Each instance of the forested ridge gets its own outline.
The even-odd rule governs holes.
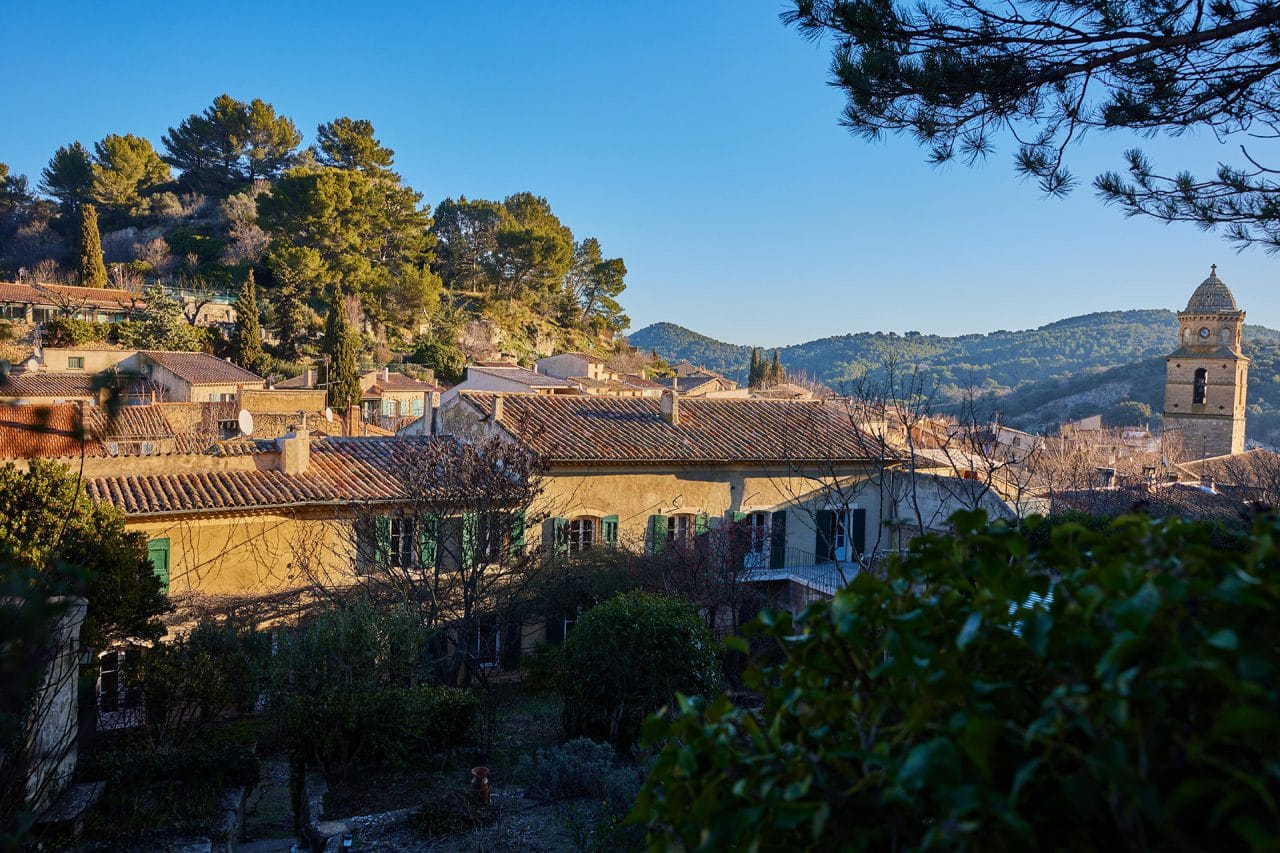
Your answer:
[[[518,190],[501,199],[445,198],[431,205],[397,173],[394,151],[379,139],[370,121],[343,116],[318,126],[308,146],[294,121],[261,99],[242,101],[223,94],[202,110],[175,120],[158,141],[123,131],[93,142],[71,141],[54,151],[39,176],[17,175],[0,162],[0,280],[121,287],[139,292],[159,286],[203,299],[242,292],[248,278],[269,346],[258,369],[290,373],[326,353],[325,319],[336,305],[346,310],[359,358],[367,365],[405,358],[433,368],[445,380],[453,378],[466,358],[512,352],[526,361],[551,350],[570,348],[609,351],[628,321],[618,302],[627,274],[623,259],[608,257],[597,238],[575,235],[540,194]],[[202,344],[218,352],[230,343],[214,335]]]
[[[890,361],[907,370],[919,366],[942,407],[975,391],[986,406],[1013,424],[1035,430],[1050,430],[1064,420],[1102,413],[1115,422],[1137,420],[1146,408],[1154,425],[1163,406],[1164,356],[1175,346],[1177,323],[1173,310],[1150,309],[1096,313],[1064,319],[1035,329],[954,336],[866,332],[826,338],[778,349],[780,359],[790,376],[807,376],[839,391],[849,389],[860,377],[881,375]],[[1245,350],[1251,359],[1248,395],[1248,434],[1252,439],[1280,445],[1280,331],[1247,323],[1244,328]],[[689,361],[740,380],[745,377],[752,347],[727,344],[670,323],[658,323],[629,335],[631,345],[655,351],[670,362]]]

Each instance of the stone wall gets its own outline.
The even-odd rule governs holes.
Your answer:
[[[87,602],[82,598],[65,599],[67,609],[55,625],[55,653],[33,703],[26,742],[28,769],[27,798],[32,811],[38,815],[45,811],[71,782],[77,758],[78,702],[78,679],[81,648],[79,636],[87,609]]]

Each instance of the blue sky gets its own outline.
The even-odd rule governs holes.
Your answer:
[[[1013,174],[1007,142],[985,166],[937,168],[906,138],[867,143],[838,126],[842,97],[826,83],[829,52],[779,24],[780,3],[703,0],[697,3],[220,3],[185,12],[183,3],[23,3],[6,8],[6,49],[0,53],[0,159],[34,179],[55,148],[77,138],[88,144],[110,132],[136,132],[152,140],[224,91],[244,100],[259,96],[293,119],[311,142],[316,124],[342,114],[371,119],[405,177],[432,205],[445,196],[499,197],[525,189],[544,195],[577,236],[598,236],[607,254],[625,258],[630,272],[624,303],[636,328],[665,319],[732,342],[772,346],[862,330],[916,330],[949,334],[1031,327],[1092,310],[1181,306],[1214,261],[1252,321],[1280,328],[1280,293],[1273,285],[1277,260],[1256,249],[1240,254],[1217,236],[1186,226],[1131,220],[1095,201],[1086,179],[1121,164],[1120,153],[1139,140],[1118,134],[1096,135],[1074,151],[1071,164],[1086,185],[1067,200],[1047,200]],[[1238,145],[1191,136],[1144,143],[1160,167],[1208,172]]]

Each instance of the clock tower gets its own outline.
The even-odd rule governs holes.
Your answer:
[[[1164,411],[1164,432],[1180,441],[1183,458],[1196,459],[1243,452],[1245,436],[1245,403],[1249,359],[1242,354],[1242,328],[1246,312],[1239,310],[1229,287],[1217,276],[1215,264],[1209,276],[1194,291],[1184,311],[1178,312],[1178,346],[1167,358]]]

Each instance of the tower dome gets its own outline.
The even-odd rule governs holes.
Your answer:
[[[1208,314],[1227,312],[1235,312],[1239,310],[1233,295],[1227,285],[1216,274],[1216,264],[1211,266],[1211,274],[1197,288],[1192,295],[1185,309],[1187,313]]]

